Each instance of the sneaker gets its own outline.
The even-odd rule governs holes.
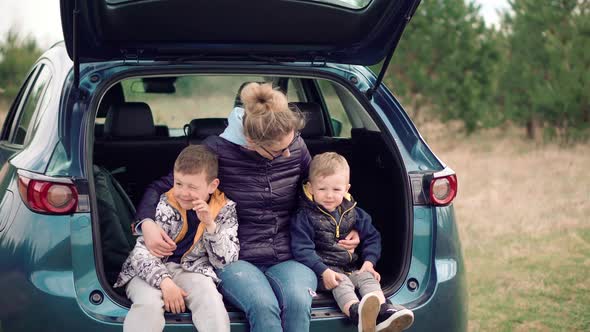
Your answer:
[[[377,322],[376,331],[392,332],[396,332],[404,330],[411,326],[414,320],[414,316],[412,311],[402,306],[388,303],[381,304],[380,310],[377,317]]]
[[[351,321],[355,324],[358,324],[359,318],[358,320],[359,315],[358,314],[358,310],[359,302],[356,302],[349,307],[349,317]]]
[[[358,305],[358,332],[376,332],[376,323],[380,308],[379,298],[374,294],[368,294],[363,297]]]

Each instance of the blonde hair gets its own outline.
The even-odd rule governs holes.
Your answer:
[[[249,83],[241,91],[240,97],[244,106],[245,112],[243,120],[244,134],[248,138],[255,144],[264,145],[278,140],[293,131],[297,131],[303,128],[304,124],[304,120],[302,114],[298,112],[293,112],[289,108],[286,96],[281,92],[273,89],[271,84],[267,83],[262,84],[256,83]]]
[[[216,155],[204,145],[189,145],[181,151],[176,160],[174,166],[174,172],[190,175],[200,174],[201,172],[205,172],[207,181],[210,182],[217,178],[218,174],[218,159]]]
[[[348,163],[346,159],[341,155],[337,153],[333,152],[327,152],[314,156],[311,162],[309,170],[309,180],[313,182],[313,181],[319,177],[324,177],[332,175],[340,171],[347,173],[347,179],[349,179],[350,173],[350,168]]]

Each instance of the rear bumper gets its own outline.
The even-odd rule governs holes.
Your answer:
[[[413,256],[412,265],[408,278],[415,277],[425,287],[419,287],[416,293],[424,292],[413,299],[405,287],[391,299],[395,302],[405,304],[414,311],[415,321],[410,331],[467,331],[468,311],[468,302],[466,274],[454,211],[454,207],[452,205],[443,207],[415,207]],[[421,274],[420,263],[426,265],[425,272]],[[427,228],[430,232],[430,241],[426,241]],[[426,276],[421,280],[420,275]]]
[[[15,281],[5,283],[0,287],[5,295],[12,288],[14,295],[11,307],[2,307],[4,313],[0,317],[2,332],[39,330],[52,331],[76,330],[95,331],[120,331],[127,309],[117,304],[107,296],[98,304],[91,303],[90,298],[93,291],[100,290],[94,265],[89,216],[60,217],[37,222],[27,213],[20,215],[21,225],[27,226],[27,230],[18,232],[51,239],[47,246],[49,250],[40,256],[40,247],[23,249],[33,243],[44,243],[39,239],[22,242],[12,250],[11,258],[4,258],[1,271],[5,277],[12,276]],[[426,211],[416,214],[411,266],[407,278],[416,279],[421,286],[413,292],[404,286],[390,298],[393,302],[404,304],[414,311],[415,321],[409,331],[467,331],[467,297],[465,271],[452,206],[441,208],[418,208]],[[316,315],[312,320],[310,331],[357,331],[342,315],[333,316]],[[191,324],[172,324],[167,327],[167,331],[195,331]],[[237,322],[232,325],[232,331],[247,331],[247,323]],[[24,299],[26,303],[16,307],[17,299]],[[29,228],[36,228],[36,233]],[[188,315],[186,321],[190,322]]]
[[[413,325],[409,331],[467,331],[467,326],[468,308],[465,277],[463,273],[457,275],[453,278],[441,283],[438,283],[435,291],[428,301],[423,305],[414,309],[415,320]]]
[[[434,270],[431,276],[431,284],[434,286],[430,297],[413,309],[415,314],[415,321],[410,331],[467,331],[468,313],[468,299],[466,274],[453,206],[434,208],[433,218],[434,244],[433,250],[434,258],[432,266]]]
[[[413,325],[407,331],[443,331],[456,332],[467,331],[467,312],[468,308],[467,301],[466,285],[464,273],[456,273],[454,277],[443,282],[437,282],[434,288],[434,290],[421,306],[412,308],[415,318]],[[318,319],[312,322],[310,331],[357,331],[356,327],[349,323],[346,318],[339,318],[335,319]]]

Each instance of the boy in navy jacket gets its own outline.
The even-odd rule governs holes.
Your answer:
[[[381,238],[379,233],[371,223],[371,217],[364,211],[358,207],[348,192],[350,187],[349,180],[350,169],[345,158],[333,151],[314,156],[310,166],[308,183],[304,185],[299,211],[291,222],[291,245],[294,258],[312,269],[323,282],[319,285],[321,289],[331,290],[340,308],[358,327],[359,331],[400,331],[410,326],[413,321],[413,313],[404,307],[387,303],[379,283],[380,275],[374,268],[381,254]],[[359,253],[350,252],[339,245],[338,241],[346,237],[353,228],[358,231],[361,241],[359,249],[362,266],[358,270]],[[355,292],[357,288],[362,298],[360,302]]]

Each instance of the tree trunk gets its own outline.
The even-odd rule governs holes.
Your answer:
[[[527,138],[531,140],[535,140],[536,138],[536,125],[534,119],[528,119],[526,123],[526,130]]]

